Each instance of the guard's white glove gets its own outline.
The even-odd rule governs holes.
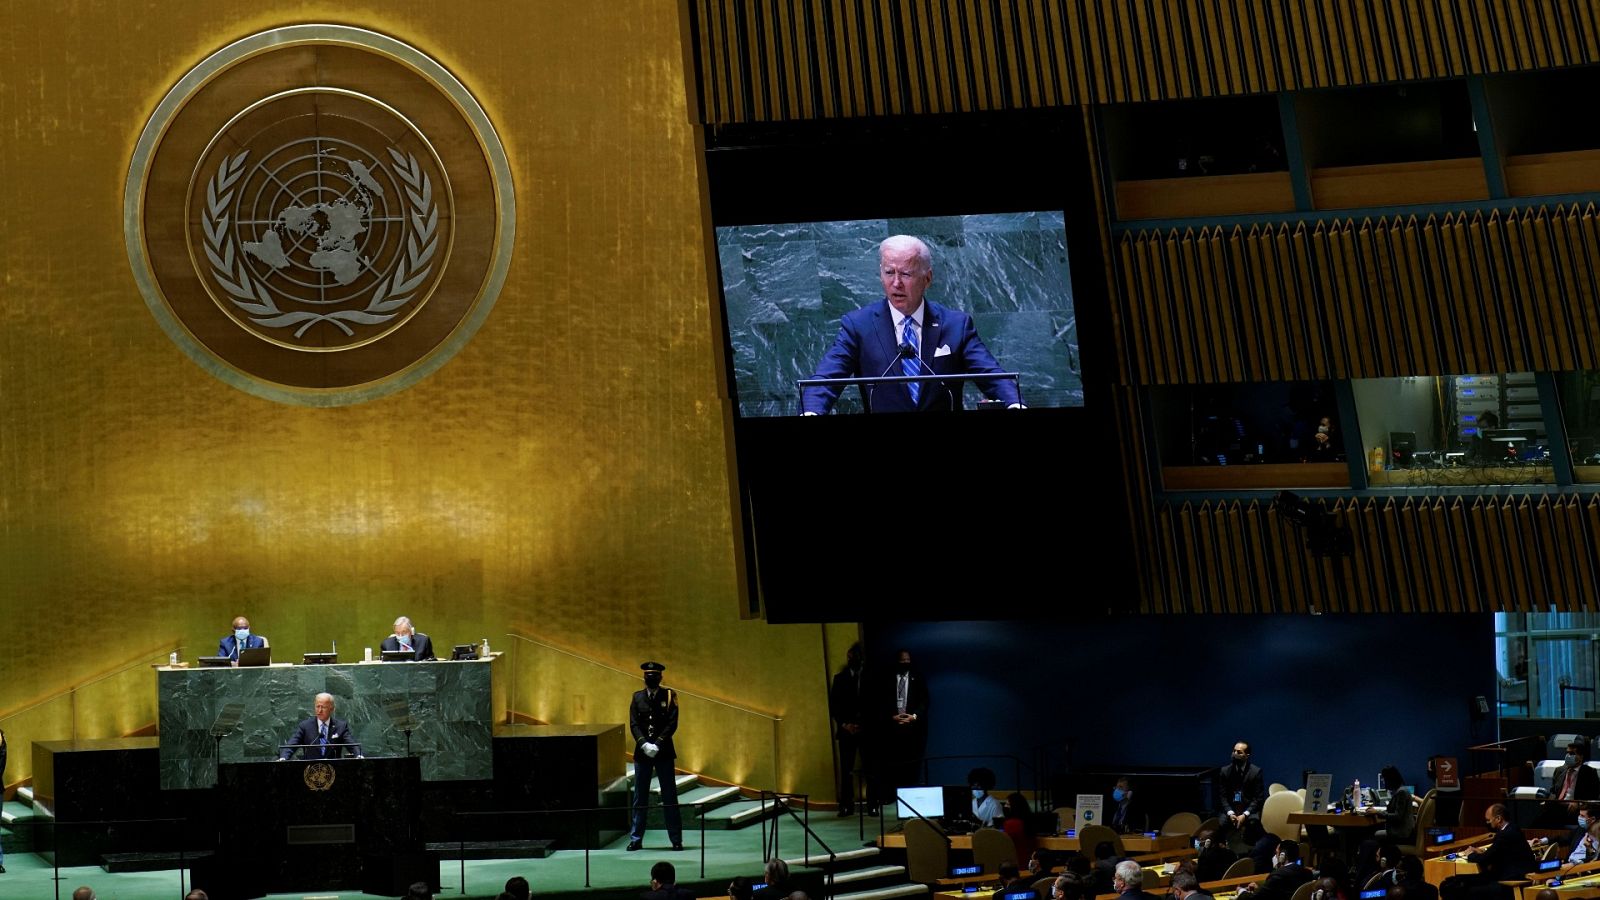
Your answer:
[[[641,746],[647,756],[653,759],[659,753],[659,746],[650,742],[644,742]]]

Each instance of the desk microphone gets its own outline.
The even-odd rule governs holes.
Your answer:
[[[913,352],[906,352],[910,350],[909,344],[902,344],[902,354],[916,360],[921,371],[927,375],[939,375],[921,357]],[[958,408],[951,386],[947,382],[939,381],[939,387],[949,396],[951,412]]]
[[[908,342],[899,344],[896,354],[878,377],[887,377],[891,371],[904,359],[917,359],[914,347]],[[868,411],[870,411],[872,396],[879,385],[874,383],[868,393],[867,403]]]

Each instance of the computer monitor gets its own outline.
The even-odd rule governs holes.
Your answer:
[[[411,650],[400,649],[398,650],[382,650],[382,661],[387,662],[396,662],[415,661],[415,651]]]
[[[1391,432],[1389,436],[1390,442],[1391,458],[1397,468],[1410,468],[1416,447],[1416,440],[1415,433],[1409,432]]]
[[[307,652],[303,654],[302,665],[336,664],[338,660],[337,652]]]
[[[945,814],[944,789],[941,785],[931,787],[904,787],[897,790],[897,815],[902,819],[915,818],[919,815],[928,819],[942,818]]]
[[[261,647],[240,650],[238,662],[239,667],[263,667],[271,665],[271,647]]]
[[[454,646],[450,658],[453,660],[474,660],[478,658],[477,651],[478,644],[459,644]]]
[[[198,666],[203,668],[216,667],[228,667],[232,665],[232,657],[228,656],[213,656],[209,657],[199,657],[197,660]]]

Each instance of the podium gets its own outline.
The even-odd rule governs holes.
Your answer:
[[[423,848],[420,807],[421,773],[417,757],[223,763],[219,768],[214,810],[219,826],[216,855],[196,863],[192,880],[212,898],[256,898],[272,893],[324,890],[353,890],[398,897],[413,881],[438,882],[437,866],[429,867]]]

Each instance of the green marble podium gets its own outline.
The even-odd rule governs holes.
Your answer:
[[[419,758],[423,781],[486,780],[493,777],[494,672],[498,667],[496,654],[487,660],[317,665],[276,665],[258,668],[158,668],[160,781],[162,789],[200,789],[214,786],[218,764],[272,760],[300,721],[311,715],[315,694],[326,691],[336,698],[335,716],[348,720],[367,757],[402,757],[408,746],[403,728],[408,716],[413,725],[410,740],[411,754]],[[212,731],[219,719],[228,719],[231,705],[239,720],[217,742]]]

